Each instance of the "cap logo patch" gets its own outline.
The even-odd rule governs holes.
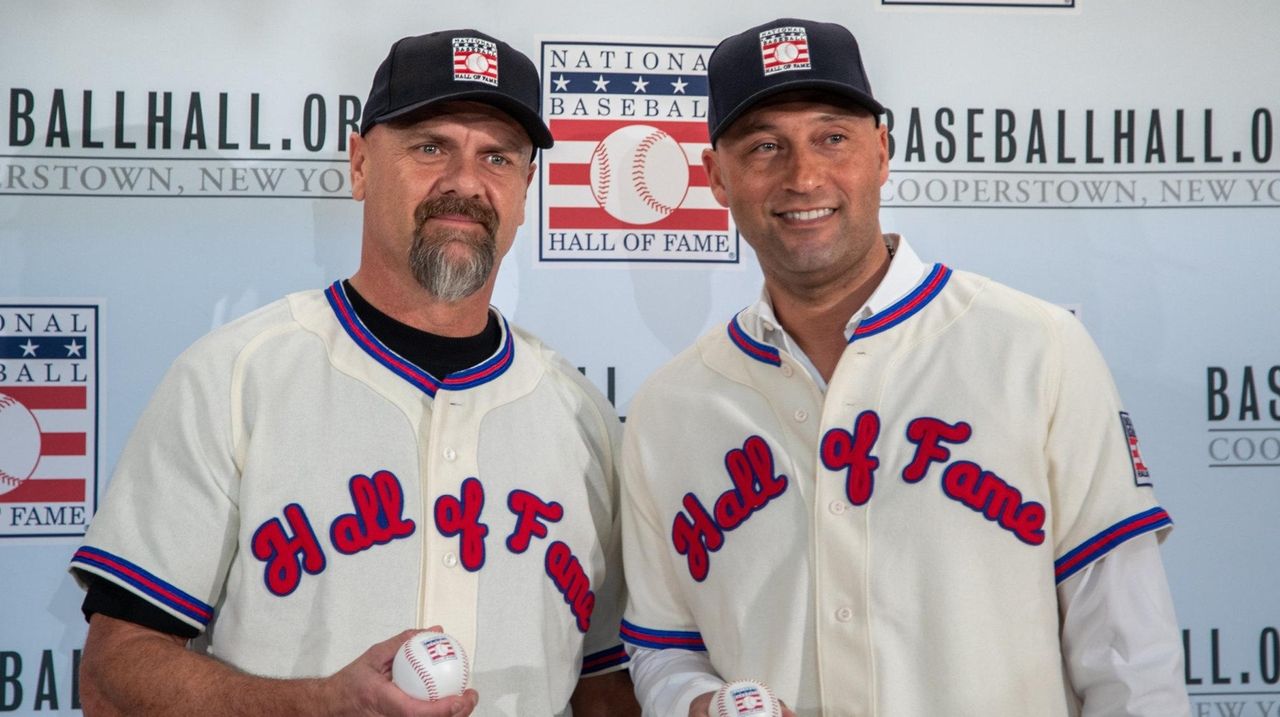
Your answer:
[[[1148,486],[1152,484],[1150,473],[1144,462],[1138,446],[1138,438],[1132,421],[1128,413],[1123,411],[1119,413],[1123,430],[1125,434],[1133,469],[1135,483],[1140,486]]]
[[[811,69],[807,40],[805,27],[792,26],[774,28],[760,33],[761,52],[764,75],[769,76],[780,72]]]
[[[486,83],[494,87],[498,87],[498,57],[496,44],[479,38],[452,37],[454,81],[473,81]]]

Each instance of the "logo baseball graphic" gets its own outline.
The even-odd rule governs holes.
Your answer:
[[[539,260],[543,262],[649,262],[738,263],[740,241],[727,209],[716,201],[700,156],[710,145],[707,127],[708,93],[706,62],[714,47],[663,42],[627,42],[545,41],[542,46],[543,109],[556,144],[539,161]]]
[[[469,687],[470,671],[469,661],[461,645],[452,637],[441,632],[427,631],[415,635],[402,644],[394,659],[392,669],[392,680],[403,691],[418,699],[433,701],[449,696],[462,694]]]
[[[591,190],[596,201],[610,216],[630,224],[649,224],[667,217],[683,203],[689,187],[689,160],[679,142],[662,130],[644,124],[635,124],[615,130],[596,146],[591,158],[590,169]]]
[[[496,44],[479,38],[452,38],[454,80],[478,81],[494,86],[498,86],[498,60]]]
[[[764,73],[766,76],[786,71],[811,69],[807,41],[807,33],[803,27],[781,27],[765,31],[760,34],[761,54]]]
[[[75,537],[83,535],[96,509],[98,468],[98,305],[84,302],[24,301],[0,300],[0,514],[0,538]]]
[[[714,717],[782,717],[781,704],[768,687],[756,681],[745,680],[730,683],[721,688],[714,697],[710,709],[710,714]]]
[[[35,417],[19,400],[0,392],[0,495],[7,493],[22,484],[33,474],[40,459],[41,447],[41,430]]]

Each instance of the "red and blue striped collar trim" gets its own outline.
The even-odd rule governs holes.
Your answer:
[[[935,265],[925,279],[906,296],[886,309],[860,322],[849,339],[849,343],[883,332],[896,326],[907,320],[925,306],[942,291],[952,274],[952,270],[940,263]]]
[[[727,327],[727,331],[730,339],[736,346],[751,358],[773,366],[781,366],[781,361],[779,349],[758,341],[747,334],[739,322],[740,313],[732,318]]]
[[[1091,563],[1105,555],[1117,546],[1139,535],[1172,525],[1172,521],[1168,513],[1162,508],[1158,506],[1120,521],[1086,541],[1081,545],[1055,561],[1055,581],[1061,583]]]
[[[326,297],[340,324],[357,345],[377,362],[433,398],[439,389],[452,390],[463,390],[475,387],[493,380],[510,368],[514,358],[514,341],[505,317],[501,317],[503,336],[501,347],[494,355],[479,365],[452,373],[440,380],[400,356],[387,347],[372,334],[359,319],[340,282],[336,282],[325,291]]]

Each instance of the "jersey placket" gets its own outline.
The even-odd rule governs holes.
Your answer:
[[[472,391],[451,391],[441,387],[433,400],[424,396],[421,443],[423,454],[423,495],[424,537],[421,601],[419,627],[438,625],[461,642],[475,665],[478,633],[473,617],[478,613],[478,573],[467,567],[461,554],[461,535],[445,535],[438,521],[437,507],[442,497],[464,500],[464,482],[469,478],[479,478],[476,436],[472,435],[480,420]],[[479,522],[487,524],[485,511],[480,510]],[[490,541],[485,539],[486,550]]]
[[[760,435],[766,439],[774,450],[776,474],[787,476],[787,493],[799,492],[788,500],[802,501],[803,513],[809,519],[793,524],[796,531],[806,531],[806,535],[798,540],[798,547],[807,546],[805,554],[794,556],[808,568],[802,574],[806,580],[813,580],[815,561],[814,545],[808,534],[815,514],[822,509],[814,479],[816,454],[812,449],[820,438],[821,419],[823,396],[816,383],[801,362],[785,351],[779,351],[777,365],[758,360],[748,354],[743,357],[743,364],[750,376],[749,385],[769,388],[761,394],[768,400],[774,421],[760,425]],[[770,686],[779,689],[795,689],[799,694],[813,696],[817,694],[818,674],[797,674],[795,686],[779,683]],[[803,636],[792,636],[785,641],[801,650],[804,643]],[[787,529],[779,524],[778,529]]]

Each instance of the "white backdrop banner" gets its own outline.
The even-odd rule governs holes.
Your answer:
[[[571,359],[626,413],[631,395],[652,370],[759,295],[755,256],[710,194],[698,156],[706,143],[706,59],[719,38],[782,14],[777,5],[757,0],[596,4],[500,1],[453,5],[387,0],[361,16],[337,2],[223,3],[215,7],[145,0],[91,4],[54,0],[9,6],[0,36],[0,576],[0,713],[78,713],[76,669],[85,632],[79,593],[65,569],[138,415],[172,359],[201,334],[291,291],[322,287],[355,271],[361,210],[351,198],[345,155],[375,68],[396,38],[440,29],[471,26],[512,42],[541,66],[544,110],[558,144],[544,153],[515,249],[505,260],[494,303]],[[1280,526],[1280,293],[1274,276],[1280,263],[1280,5],[1265,0],[957,2],[902,0],[797,0],[786,13],[847,24],[858,36],[877,96],[889,109],[893,173],[882,194],[884,227],[906,235],[924,259],[982,273],[1076,311],[1105,353],[1137,427],[1158,494],[1178,525],[1163,549],[1184,637],[1193,715],[1280,716]]]

